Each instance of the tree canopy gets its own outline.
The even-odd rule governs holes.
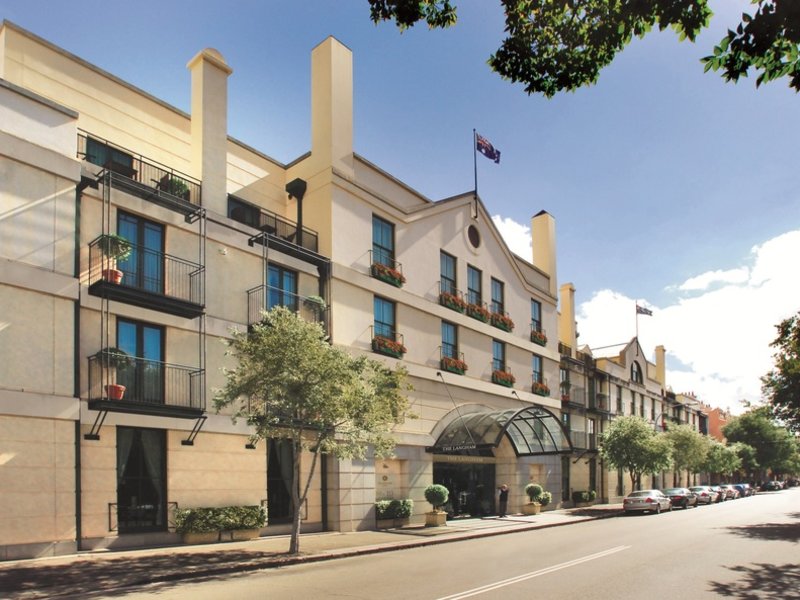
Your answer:
[[[734,448],[729,447],[715,440],[709,439],[709,446],[705,462],[701,470],[705,471],[712,475],[720,475],[728,477],[741,468],[742,464],[742,460]]]
[[[750,446],[755,450],[754,465],[746,453],[738,452],[739,456],[743,459],[743,469],[750,471],[761,470],[761,476],[766,477],[768,469],[777,474],[789,472],[797,457],[798,446],[794,438],[787,429],[776,424],[773,420],[769,407],[763,406],[751,410],[733,419],[723,427],[723,433],[731,446],[740,443]]]
[[[253,428],[252,442],[268,438],[288,439],[293,447],[293,480],[292,487],[293,524],[289,552],[295,555],[299,550],[300,516],[320,455],[326,453],[342,458],[364,458],[370,449],[377,456],[388,456],[395,445],[390,429],[407,415],[408,403],[404,393],[406,372],[403,368],[391,369],[378,362],[363,356],[354,358],[343,350],[330,345],[320,324],[307,322],[284,307],[277,307],[264,314],[263,322],[253,326],[249,332],[233,331],[228,353],[236,359],[237,367],[225,371],[227,385],[216,393],[214,403],[217,411],[233,406],[233,419],[244,418]],[[301,489],[301,459],[304,452],[311,453],[312,461]]]
[[[770,402],[773,410],[773,414],[792,430],[800,432],[800,312],[798,314],[783,321],[777,326],[778,336],[770,345],[777,350],[774,356],[774,368],[762,378],[763,392]]]
[[[579,87],[596,83],[600,73],[635,36],[642,37],[654,28],[675,30],[680,39],[694,40],[713,16],[707,0],[499,0],[505,15],[505,39],[488,61],[489,66],[504,79],[521,83],[528,94],[540,93],[549,98],[562,91],[573,91]],[[740,23],[731,29],[710,55],[704,58],[705,70],[721,71],[725,80],[736,82],[752,68],[759,73],[757,84],[788,76],[790,87],[800,91],[800,3],[795,0],[751,0],[756,7],[752,15],[744,13]],[[374,22],[394,21],[401,30],[423,21],[431,28],[447,28],[457,23],[457,9],[454,0],[369,0],[371,17]]]
[[[679,471],[685,470],[689,473],[697,473],[701,471],[706,459],[709,449],[708,438],[693,429],[689,426],[684,424],[679,425],[671,424],[665,435],[671,446],[671,452],[674,470],[677,476]]]
[[[601,437],[601,443],[600,452],[603,459],[613,467],[627,470],[630,475],[632,486],[636,489],[641,488],[641,476],[649,473],[654,474],[668,469],[671,463],[671,453],[670,444],[662,434],[656,433],[651,425],[641,417],[631,416],[623,416],[613,420]]]

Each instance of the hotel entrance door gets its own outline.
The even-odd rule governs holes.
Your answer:
[[[496,513],[495,502],[495,464],[449,463],[436,462],[433,466],[433,481],[446,487],[449,492],[449,499],[445,509],[450,517],[479,517]]]

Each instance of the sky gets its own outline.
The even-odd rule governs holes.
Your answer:
[[[800,97],[781,80],[755,89],[755,76],[734,86],[713,73],[704,74],[700,61],[751,6],[748,0],[710,0],[715,17],[696,43],[680,42],[672,31],[654,32],[628,46],[601,74],[598,84],[548,99],[529,95],[491,72],[485,62],[503,39],[503,17],[499,1],[457,0],[459,20],[453,29],[432,31],[419,25],[401,34],[392,23],[372,24],[367,0],[136,1],[0,0],[1,16],[189,113],[190,76],[185,64],[205,46],[219,49],[234,71],[229,80],[229,134],[285,164],[310,150],[310,51],[330,34],[352,49],[354,64],[354,150],[433,201],[473,190],[473,128],[502,152],[499,165],[478,155],[478,193],[513,252],[530,260],[530,218],[544,208],[557,219],[558,281],[575,284],[579,344],[597,348],[630,340],[636,333],[635,303],[651,308],[654,315],[638,317],[639,341],[651,362],[656,345],[667,347],[667,383],[675,392],[692,392],[707,404],[741,412],[743,403],[760,400],[760,377],[771,368],[776,323],[800,311],[800,193],[797,145],[800,138]]]

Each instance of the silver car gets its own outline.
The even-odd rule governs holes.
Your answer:
[[[638,512],[648,512],[661,513],[662,510],[671,511],[672,505],[669,497],[665,495],[659,490],[651,489],[631,492],[623,501],[623,508],[625,513]]]

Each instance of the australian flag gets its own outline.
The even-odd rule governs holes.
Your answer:
[[[500,159],[500,151],[495,149],[490,142],[479,134],[476,134],[476,141],[477,151],[479,152],[499,165]]]
[[[636,308],[636,313],[639,314],[648,316],[652,316],[653,314],[652,310],[649,309],[641,306],[640,307],[637,303]]]

